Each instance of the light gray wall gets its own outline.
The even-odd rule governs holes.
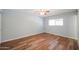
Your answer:
[[[78,26],[77,24],[78,30],[77,29],[78,32],[78,40],[79,38],[79,9],[78,12],[78,21],[77,22]]]
[[[14,39],[19,38],[26,36],[28,36],[40,33],[43,31],[43,20],[39,17],[35,15],[25,12],[8,12],[10,11],[6,12],[4,11],[2,15],[2,42],[5,41]]]
[[[1,40],[1,12],[0,14],[0,42]]]
[[[69,13],[58,15],[48,17],[44,19],[44,25],[45,23],[44,27],[45,25],[45,30],[46,32],[54,34],[63,36],[68,37],[74,38],[77,39],[76,35],[77,37],[77,29],[76,31],[77,27],[77,12],[72,12],[70,13]],[[49,19],[57,19],[60,18],[58,19],[63,18],[64,25],[62,26],[49,26],[48,23]]]
[[[78,15],[77,26],[78,30],[77,28],[77,32],[78,42],[78,49],[79,47],[79,8],[78,10]]]

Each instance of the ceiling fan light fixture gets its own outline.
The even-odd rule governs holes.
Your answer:
[[[49,12],[49,10],[47,9],[38,9],[34,10],[35,12],[43,16],[47,15]]]

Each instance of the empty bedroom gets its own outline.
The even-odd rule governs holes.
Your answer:
[[[78,50],[79,48],[79,22],[78,17],[79,19],[79,10],[77,9],[0,9],[0,50]]]

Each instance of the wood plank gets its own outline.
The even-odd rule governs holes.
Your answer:
[[[77,41],[73,39],[60,36],[47,33],[42,33],[35,35],[27,37],[26,37],[19,39],[14,40],[1,43],[0,46],[1,47],[8,47],[9,50],[74,50],[78,49],[77,42]],[[0,50],[8,50],[4,48],[3,48]]]

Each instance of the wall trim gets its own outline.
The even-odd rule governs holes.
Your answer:
[[[36,35],[43,33],[47,33],[56,35],[69,38],[73,39],[78,40],[78,44],[79,42],[79,40],[72,37],[65,36],[63,35],[59,35],[54,33],[46,32],[38,32],[40,33],[35,33],[27,36],[25,35],[18,37],[12,39],[8,39],[4,41],[1,41],[1,43],[13,40],[17,40],[22,38],[31,36]]]
[[[66,36],[54,33],[49,32],[45,32],[48,33],[60,36],[69,38],[73,39],[78,40],[77,38]]]
[[[44,32],[40,32],[38,33],[34,33],[30,35],[25,36],[27,35],[20,36],[15,38],[9,39],[2,41],[0,42],[2,43],[13,40],[17,40],[22,38],[27,37],[34,35],[36,35]]]

